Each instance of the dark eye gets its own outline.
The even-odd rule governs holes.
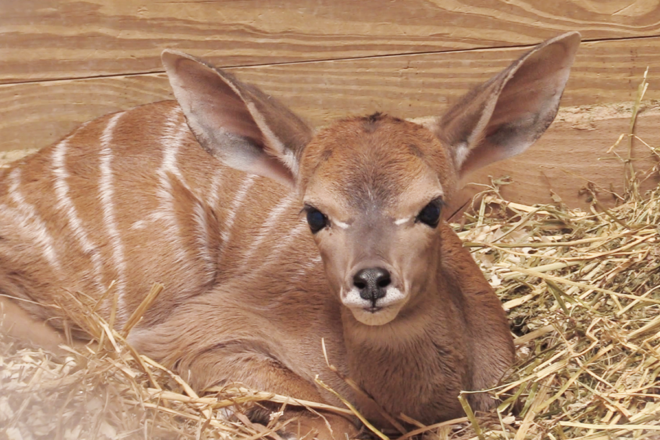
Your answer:
[[[312,233],[314,234],[327,226],[328,221],[326,216],[322,212],[315,208],[310,206],[306,207],[307,215],[307,220]]]
[[[441,209],[443,204],[442,200],[438,198],[434,200],[425,206],[420,212],[417,217],[417,221],[421,222],[431,227],[435,228],[438,224],[440,219]]]

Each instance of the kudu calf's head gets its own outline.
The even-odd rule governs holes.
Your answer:
[[[443,207],[456,191],[460,178],[474,169],[523,152],[541,135],[554,119],[579,41],[579,33],[568,33],[543,43],[527,53],[489,81],[472,91],[442,117],[435,118],[423,126],[381,114],[338,121],[314,135],[303,121],[282,105],[256,88],[242,83],[231,76],[187,55],[171,51],[164,52],[163,61],[175,94],[197,139],[206,150],[231,167],[271,178],[291,187],[300,197],[301,207],[322,256],[329,282],[340,299],[358,321],[368,325],[383,325],[395,319],[400,310],[422,298],[421,292],[434,292],[432,285],[440,256],[441,236],[438,228]]]

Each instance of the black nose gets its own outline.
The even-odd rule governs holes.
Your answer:
[[[374,302],[386,295],[386,288],[391,282],[390,272],[382,268],[367,268],[359,271],[353,278],[354,286],[360,291],[360,297],[366,300],[370,300]]]

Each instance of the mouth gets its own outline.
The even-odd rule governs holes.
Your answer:
[[[342,292],[342,303],[349,309],[356,320],[363,324],[371,326],[378,326],[386,324],[395,319],[401,309],[407,301],[407,296],[397,288],[388,288],[385,296],[375,300],[361,298],[358,289],[351,289],[346,292]]]

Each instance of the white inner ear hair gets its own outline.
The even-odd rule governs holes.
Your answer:
[[[248,109],[254,118],[257,125],[273,148],[280,154],[279,158],[287,168],[289,168],[294,176],[296,176],[298,172],[298,164],[297,159],[293,151],[285,147],[285,145],[277,138],[252,102],[246,102]]]
[[[467,142],[461,142],[454,148],[454,152],[456,164],[460,168],[463,164],[467,158],[470,152]]]

